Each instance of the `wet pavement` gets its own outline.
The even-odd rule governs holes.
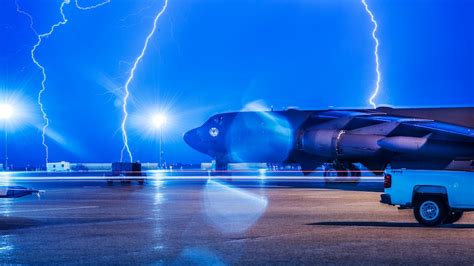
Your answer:
[[[109,186],[104,180],[23,180],[11,183],[46,190],[40,199],[33,196],[17,199],[0,199],[0,263],[33,264],[179,264],[187,263],[206,264],[371,264],[378,263],[401,264],[457,264],[474,265],[474,213],[467,213],[459,223],[437,228],[425,228],[418,225],[414,219],[411,210],[401,210],[378,203],[382,180],[371,180],[357,184],[340,183],[327,186],[320,180],[291,179],[265,180],[258,177],[247,177],[243,180],[227,177],[208,180],[204,177],[189,179],[152,179],[144,185],[115,183]]]

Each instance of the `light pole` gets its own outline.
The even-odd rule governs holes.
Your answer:
[[[160,134],[159,147],[159,164],[158,168],[161,169],[162,169],[163,157],[163,126],[167,123],[167,119],[165,115],[161,114],[157,114],[153,116],[152,121],[154,128],[159,129]]]
[[[7,126],[7,122],[5,119],[4,124],[4,133],[5,149],[5,161],[4,170],[8,170],[8,133]]]
[[[0,104],[0,120],[3,120],[4,128],[4,139],[5,143],[4,152],[5,158],[4,165],[4,170],[8,170],[8,125],[7,123],[13,114],[13,108],[11,105],[7,104]]]

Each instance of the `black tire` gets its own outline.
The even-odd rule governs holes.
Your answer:
[[[450,224],[454,223],[458,221],[462,218],[463,214],[463,212],[461,211],[450,211],[447,216],[445,220],[444,219],[444,224]]]
[[[351,176],[352,177],[361,177],[361,171],[358,167],[353,164],[349,164],[347,168],[349,169]]]
[[[211,176],[230,176],[233,174],[229,171],[228,170],[228,165],[229,164],[218,161],[216,161],[215,167],[215,171],[213,171],[211,172]]]
[[[353,185],[357,185],[360,183],[361,179],[361,170],[355,165],[351,163],[349,164],[348,164],[347,168],[350,172],[350,178],[347,179],[347,182],[349,182]]]
[[[355,165],[351,164],[332,164],[327,167],[324,172],[325,181],[327,185],[340,182],[347,184],[356,185],[360,182],[360,171]]]
[[[349,175],[349,173],[345,168],[338,164],[332,164],[328,166],[327,166],[324,171],[324,179],[326,183],[335,183],[339,181],[341,177],[348,177]]]
[[[427,226],[436,226],[442,224],[446,218],[448,214],[448,207],[444,199],[436,197],[425,197],[418,200],[415,205],[414,211],[414,215],[417,221],[421,224]]]

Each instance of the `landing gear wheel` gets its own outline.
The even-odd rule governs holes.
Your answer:
[[[349,166],[347,167],[350,172],[352,177],[359,177],[361,176],[361,172],[360,169],[353,164],[352,163],[347,165]]]
[[[326,184],[341,182],[354,184],[358,184],[360,180],[360,171],[354,164],[348,163],[341,164],[340,162],[335,164],[329,164],[325,166],[324,176]]]
[[[448,214],[448,209],[445,202],[439,198],[427,197],[419,200],[416,203],[414,211],[414,215],[417,221],[421,224],[428,226],[436,226],[444,222]]]
[[[349,173],[342,165],[338,164],[330,164],[326,166],[325,165],[324,175],[326,184],[327,183],[334,183],[340,180],[339,177],[346,177],[350,174]]]
[[[351,163],[350,162],[347,166],[348,171],[349,169],[350,174],[350,178],[347,179],[347,181],[352,183],[353,184],[357,184],[360,182],[361,172],[359,168],[358,167]]]
[[[229,164],[225,163],[219,161],[216,161],[215,167],[215,171],[212,171],[211,175],[214,176],[231,176],[231,172],[228,171],[228,165]]]
[[[454,223],[458,221],[462,218],[463,214],[463,212],[461,211],[450,211],[447,216],[445,220],[444,219],[444,224],[450,224]]]

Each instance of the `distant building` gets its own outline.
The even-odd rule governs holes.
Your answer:
[[[157,163],[141,163],[142,167],[142,170],[146,171],[147,170],[155,170],[159,169],[159,164]]]
[[[71,171],[71,166],[69,162],[61,161],[62,162],[48,163],[47,164],[47,172],[64,172]]]
[[[110,163],[71,163],[70,166],[72,171],[80,171],[84,172],[91,171],[111,171],[112,169],[112,164]]]
[[[228,164],[227,170],[236,171],[254,170],[267,169],[268,167],[267,163],[232,163]],[[209,163],[207,162],[202,162],[200,166],[201,170],[206,170],[211,171],[209,170],[215,171],[216,169],[216,160],[211,160],[213,161]]]
[[[242,171],[255,170],[266,169],[268,168],[267,163],[229,163],[228,166],[228,170],[233,171]]]

